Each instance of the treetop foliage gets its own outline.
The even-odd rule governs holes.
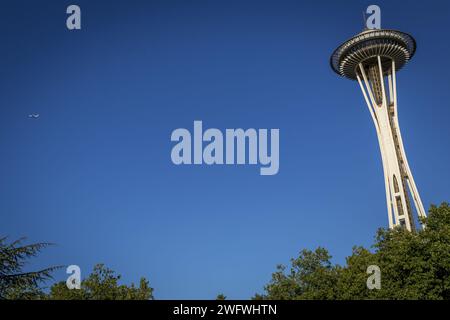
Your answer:
[[[320,247],[313,251],[309,250],[302,250],[297,258],[291,260],[291,265],[289,269],[285,266],[279,265],[271,280],[264,288],[264,294],[256,294],[252,299],[285,299],[289,300],[302,299],[450,299],[450,209],[449,204],[444,202],[439,207],[431,205],[428,218],[425,219],[426,229],[415,232],[409,232],[401,228],[396,228],[392,230],[379,229],[376,235],[374,244],[370,250],[363,247],[354,247],[350,256],[346,258],[346,264],[342,266],[331,263],[331,256],[326,249]],[[368,289],[366,284],[368,279],[367,268],[371,265],[379,266],[381,273],[381,289]]]
[[[0,299],[14,298],[12,299],[35,298],[42,295],[38,288],[39,284],[47,280],[52,279],[51,273],[61,267],[52,267],[32,272],[24,272],[23,269],[28,259],[37,255],[43,249],[53,244],[50,243],[38,243],[26,245],[21,245],[26,238],[22,238],[7,244],[7,236],[0,238]]]
[[[291,260],[290,266],[278,265],[270,281],[264,288],[263,294],[256,294],[253,299],[282,300],[315,299],[450,299],[450,205],[444,202],[439,206],[431,206],[428,217],[421,222],[427,225],[424,230],[409,232],[399,227],[391,230],[378,229],[373,246],[369,249],[359,246],[353,247],[351,255],[346,258],[345,265],[341,266],[332,262],[332,257],[325,248],[319,247],[313,251],[305,249],[301,251],[297,257]],[[8,243],[6,237],[0,237],[0,299],[104,300],[144,300],[153,299],[153,289],[145,278],[140,278],[139,286],[119,284],[121,276],[102,264],[95,265],[91,274],[81,282],[81,288],[69,290],[65,281],[54,283],[47,294],[40,285],[51,278],[51,273],[61,267],[53,267],[27,273],[23,269],[28,259],[35,256],[43,249],[51,245],[50,243],[40,243],[24,245],[22,239]],[[368,289],[367,284],[369,266],[378,266],[381,272],[381,289]],[[222,301],[227,297],[221,293],[215,298]]]
[[[133,283],[129,286],[119,284],[120,275],[116,275],[114,271],[101,264],[95,265],[92,273],[85,279],[81,283],[81,289],[68,289],[65,282],[60,282],[53,285],[50,290],[49,299],[58,300],[146,300],[153,299],[153,288],[149,287],[149,282],[145,278],[141,278],[138,288]]]

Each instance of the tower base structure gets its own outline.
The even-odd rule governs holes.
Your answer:
[[[375,63],[359,62],[356,76],[373,121],[378,138],[383,166],[388,214],[389,227],[401,226],[412,232],[416,228],[412,208],[411,197],[419,218],[425,218],[426,214],[406,157],[399,125],[398,117],[395,60],[377,55]]]

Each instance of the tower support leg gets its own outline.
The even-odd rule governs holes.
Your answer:
[[[402,226],[411,231],[415,230],[415,222],[409,193],[411,193],[414,205],[417,213],[419,217],[427,217],[424,209],[406,157],[399,127],[397,111],[397,94],[396,85],[395,62],[391,60],[391,65],[390,70],[386,73],[385,60],[383,65],[382,57],[378,56],[376,65],[365,66],[359,63],[359,69],[357,75],[357,79],[370,112],[376,131],[380,147],[383,167],[388,213],[389,227]],[[386,89],[386,79],[388,85]]]

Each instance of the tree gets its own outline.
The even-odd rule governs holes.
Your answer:
[[[227,297],[222,293],[221,293],[217,295],[216,300],[226,300]]]
[[[43,249],[52,244],[48,243],[37,243],[26,245],[22,245],[24,238],[19,239],[7,244],[7,236],[0,238],[0,299],[38,299],[46,297],[40,288],[40,284],[52,278],[51,273],[59,267],[52,267],[37,271],[31,272],[24,272],[23,269],[28,259],[37,255]]]
[[[333,265],[330,261],[331,257],[326,249],[318,247],[315,251],[305,250],[301,251],[299,257],[295,259],[291,259],[291,267],[288,273],[285,265],[277,265],[277,271],[272,274],[272,279],[269,284],[265,287],[266,295],[256,295],[254,299],[270,299],[285,300],[308,299],[334,299],[336,296],[336,284],[338,279],[339,267]]]
[[[450,209],[449,204],[444,202],[439,207],[431,206],[428,217],[423,221],[426,225],[426,229],[415,232],[409,232],[401,228],[390,230],[380,229],[377,233],[373,247],[373,252],[362,247],[354,247],[351,256],[347,257],[345,266],[333,265],[330,261],[331,257],[325,249],[319,247],[316,251],[303,250],[297,259],[291,259],[291,267],[288,274],[285,266],[279,265],[276,272],[272,274],[272,280],[264,287],[265,293],[255,295],[253,299],[450,299]],[[367,269],[371,264],[379,267],[381,271],[381,290],[369,290],[366,285],[368,276]]]
[[[65,282],[60,282],[53,285],[50,289],[49,299],[56,300],[146,300],[153,299],[153,288],[149,287],[149,282],[144,278],[140,279],[139,288],[132,284],[129,286],[119,284],[120,275],[115,275],[114,271],[106,267],[102,264],[97,264],[88,278],[84,279],[81,283],[81,289],[68,289]]]

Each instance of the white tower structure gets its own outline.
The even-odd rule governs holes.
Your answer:
[[[338,47],[331,56],[330,63],[333,70],[341,76],[358,81],[373,121],[376,131],[380,148],[384,175],[389,227],[401,226],[410,231],[415,231],[415,222],[412,207],[413,202],[418,217],[427,217],[416,185],[407,160],[399,127],[397,101],[396,72],[404,66],[414,55],[416,48],[416,43],[413,37],[408,34],[399,31],[380,29],[372,29],[361,32]]]

